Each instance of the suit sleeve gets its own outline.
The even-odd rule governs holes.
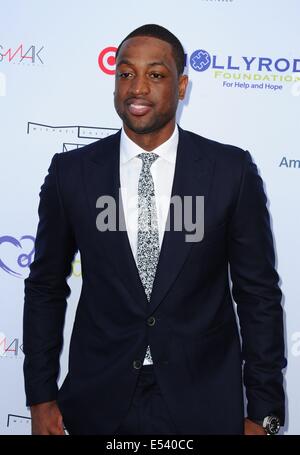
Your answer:
[[[39,214],[39,222],[36,236],[34,261],[31,265],[29,277],[25,281],[25,299],[23,321],[23,348],[25,356],[24,369],[26,400],[27,406],[56,399],[58,390],[57,381],[59,370],[59,358],[63,341],[63,331],[66,307],[66,299],[70,292],[66,279],[71,271],[71,266],[76,250],[74,235],[67,219],[60,194],[57,166],[59,155],[55,154],[52,160],[46,177],[40,191]]]
[[[286,360],[284,355],[283,314],[281,303],[282,294],[278,285],[279,278],[275,268],[275,256],[269,215],[262,181],[252,160],[250,154],[246,153],[238,200],[231,222],[229,234],[229,258],[232,283],[232,294],[236,302],[241,332],[242,346],[242,352],[244,363],[244,380],[248,405],[247,409],[249,418],[261,420],[266,416],[272,414],[277,415],[284,424],[284,398],[282,369],[286,366]]]

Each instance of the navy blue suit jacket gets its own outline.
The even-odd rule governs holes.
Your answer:
[[[29,276],[25,282],[25,298],[24,319],[25,385],[28,405],[57,399],[66,426],[73,434],[113,434],[128,411],[147,345],[150,344],[157,380],[179,434],[243,433],[244,416],[242,366],[248,402],[247,414],[255,420],[273,413],[284,419],[284,395],[282,385],[282,369],[285,365],[281,297],[277,274],[274,268],[274,250],[263,184],[249,153],[235,147],[218,143],[179,128],[179,140],[172,195],[205,196],[204,239],[200,242],[185,242],[186,230],[165,232],[150,303],[148,303],[131,250],[126,231],[98,231],[95,220],[99,212],[95,202],[102,195],[112,195],[117,201],[120,184],[119,169],[120,132],[80,149],[54,156],[40,194],[39,217],[35,257]],[[67,297],[70,291],[65,279],[70,273],[72,260],[76,250],[80,250],[83,283],[70,344],[69,371],[62,387],[58,392],[57,380]],[[235,314],[232,295],[237,304],[238,319]],[[155,325],[147,323],[150,316],[155,318]]]

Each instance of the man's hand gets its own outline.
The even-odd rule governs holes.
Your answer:
[[[65,435],[62,416],[58,407],[56,401],[51,401],[31,406],[32,428],[32,435]]]
[[[245,418],[244,427],[244,435],[267,435],[266,431],[265,430],[261,425],[257,424],[249,419],[247,418]]]

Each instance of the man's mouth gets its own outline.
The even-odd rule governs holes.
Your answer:
[[[147,114],[152,108],[152,103],[149,102],[145,100],[133,99],[127,103],[129,112],[133,115],[137,116],[141,116]]]

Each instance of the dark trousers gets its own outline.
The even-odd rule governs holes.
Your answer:
[[[118,435],[140,435],[151,434],[155,435],[160,434],[178,434],[163,398],[155,377],[153,365],[144,365],[141,369],[132,401],[127,414],[121,423],[115,434]]]

